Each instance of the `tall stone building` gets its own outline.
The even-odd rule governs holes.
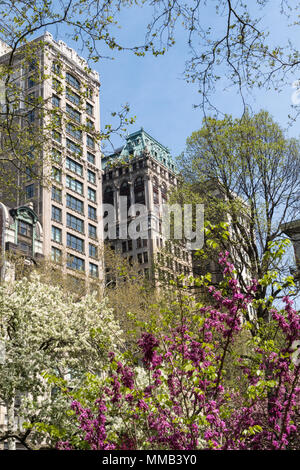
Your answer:
[[[18,82],[27,100],[43,101],[44,113],[42,118],[36,110],[22,110],[33,125],[40,128],[42,133],[47,130],[50,136],[43,144],[40,157],[43,175],[52,175],[51,184],[42,184],[36,179],[31,178],[30,168],[26,168],[26,176],[16,173],[16,178],[23,191],[16,191],[14,202],[5,192],[5,188],[0,188],[0,199],[10,207],[31,203],[43,229],[43,255],[55,261],[66,260],[65,270],[73,276],[84,273],[93,278],[101,278],[102,266],[98,256],[98,247],[101,243],[103,230],[101,208],[102,200],[101,177],[101,153],[95,137],[100,131],[99,87],[100,87],[98,72],[89,69],[85,60],[62,41],[55,41],[49,32],[31,42],[37,49],[32,62],[20,67],[17,62],[22,60],[22,48],[15,54],[13,65],[18,71]],[[2,44],[0,62],[5,65],[10,59],[10,50]],[[58,124],[50,132],[49,119],[54,116]]]
[[[139,263],[146,276],[157,281],[168,281],[173,279],[179,274],[192,275],[191,253],[187,245],[183,240],[173,243],[164,236],[163,229],[163,204],[167,203],[169,191],[178,184],[178,177],[169,150],[141,128],[140,130],[129,135],[126,139],[126,143],[112,154],[102,157],[103,177],[103,203],[114,207],[116,216],[113,223],[104,221],[104,238],[110,246],[117,250],[130,260],[134,260]],[[141,209],[132,212],[130,207],[135,204],[141,205]],[[144,205],[145,213],[140,213]],[[108,215],[104,206],[104,216]],[[122,207],[122,197],[125,201]]]

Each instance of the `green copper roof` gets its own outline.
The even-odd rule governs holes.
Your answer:
[[[131,134],[126,137],[126,142],[124,146],[118,149],[113,154],[102,157],[102,168],[109,166],[109,162],[115,163],[119,160],[120,162],[124,161],[128,161],[131,156],[137,157],[141,155],[146,151],[156,160],[171,170],[175,172],[175,166],[168,148],[164,146],[151,136],[142,128],[140,130]]]

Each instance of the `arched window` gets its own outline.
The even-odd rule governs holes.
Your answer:
[[[142,176],[138,176],[135,181],[134,183],[134,187],[135,203],[144,204],[145,204],[145,196],[144,181]]]

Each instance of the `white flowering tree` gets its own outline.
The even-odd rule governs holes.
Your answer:
[[[122,332],[118,324],[113,318],[112,311],[106,307],[104,302],[99,303],[94,295],[87,295],[78,301],[58,287],[49,286],[41,282],[39,276],[35,275],[29,279],[25,279],[12,283],[8,283],[0,285],[0,338],[1,346],[0,369],[0,398],[2,405],[2,413],[7,413],[6,424],[0,432],[0,442],[7,440],[9,449],[15,449],[15,443],[19,442],[29,448],[39,448],[47,443],[36,431],[36,423],[42,422],[54,429],[59,429],[67,418],[68,404],[60,393],[56,394],[54,386],[49,384],[46,376],[55,376],[59,379],[67,379],[70,386],[76,388],[82,381],[88,372],[95,374],[101,373],[108,351],[115,351],[122,346]]]

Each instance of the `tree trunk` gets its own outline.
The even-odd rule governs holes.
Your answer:
[[[14,397],[10,400],[11,401],[6,403],[7,409],[7,430],[9,434],[15,434],[15,399]],[[16,446],[15,437],[14,439],[13,437],[8,439],[8,450],[16,450]]]

